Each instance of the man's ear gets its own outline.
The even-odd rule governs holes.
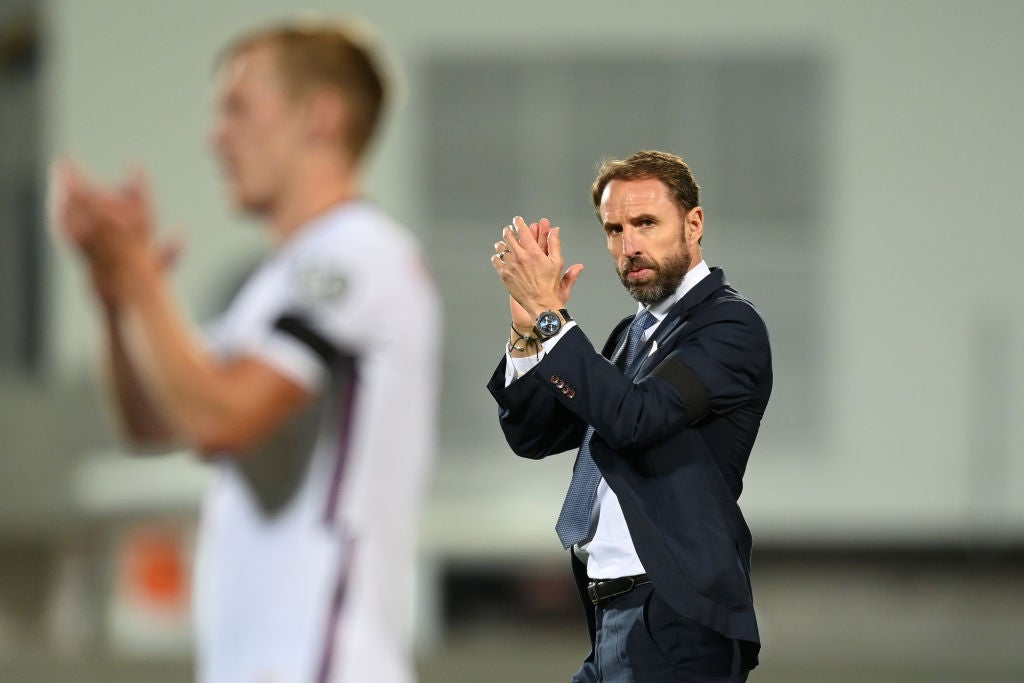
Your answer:
[[[684,233],[687,244],[698,244],[703,235],[703,211],[701,207],[697,206],[687,212],[684,218]]]
[[[348,109],[347,102],[341,93],[329,88],[317,88],[308,95],[306,105],[308,113],[307,133],[311,141],[322,143],[337,144],[342,141],[342,135],[347,126]]]

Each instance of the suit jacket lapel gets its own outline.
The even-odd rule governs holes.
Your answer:
[[[670,310],[650,339],[641,348],[632,366],[626,370],[627,377],[634,379],[641,374],[650,356],[649,347],[656,342],[660,348],[664,343],[677,328],[684,323],[690,312],[699,304],[723,287],[728,286],[724,273],[720,268],[712,267],[709,275],[699,282],[678,301]]]
[[[631,317],[630,321],[630,325],[626,325],[625,330],[621,333],[621,337],[617,343],[615,349],[610,358],[610,361],[615,365],[624,370],[622,366],[624,362],[625,358],[624,358],[629,336],[628,331],[633,319]]]

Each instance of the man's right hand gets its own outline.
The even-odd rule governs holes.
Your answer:
[[[512,325],[520,335],[530,335],[534,327],[535,320],[526,309],[510,295],[509,301]],[[564,274],[559,284],[559,297],[561,301],[568,302],[571,290],[583,268],[583,264],[576,264],[568,269]],[[543,218],[538,222],[532,223],[528,226],[538,244],[544,253],[548,254],[548,238],[553,227],[547,218]]]
[[[92,181],[70,160],[63,160],[54,164],[51,176],[51,218],[61,237],[74,248],[88,267],[94,292],[106,312],[115,313],[119,306],[117,286],[118,268],[105,260],[102,248],[103,241],[112,237],[104,234],[111,229],[108,224],[111,211],[122,214],[129,213],[145,241],[152,241],[151,217],[153,213],[145,180],[140,171],[133,172],[119,187],[111,188],[103,187]],[[160,268],[166,270],[175,263],[183,248],[182,239],[174,239],[153,245]]]

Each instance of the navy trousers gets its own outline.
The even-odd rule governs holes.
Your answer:
[[[660,599],[649,583],[620,596],[608,600],[596,608],[596,636],[593,661],[588,660],[572,679],[572,683],[744,683],[748,673],[743,667],[739,643],[693,621],[681,617]]]

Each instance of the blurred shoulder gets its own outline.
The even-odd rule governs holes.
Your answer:
[[[418,242],[409,230],[375,204],[366,200],[356,200],[337,207],[315,221],[309,228],[309,232],[302,241],[300,251],[307,255],[332,255],[344,260],[367,261],[386,253],[392,257],[404,253],[418,253],[420,248]]]

